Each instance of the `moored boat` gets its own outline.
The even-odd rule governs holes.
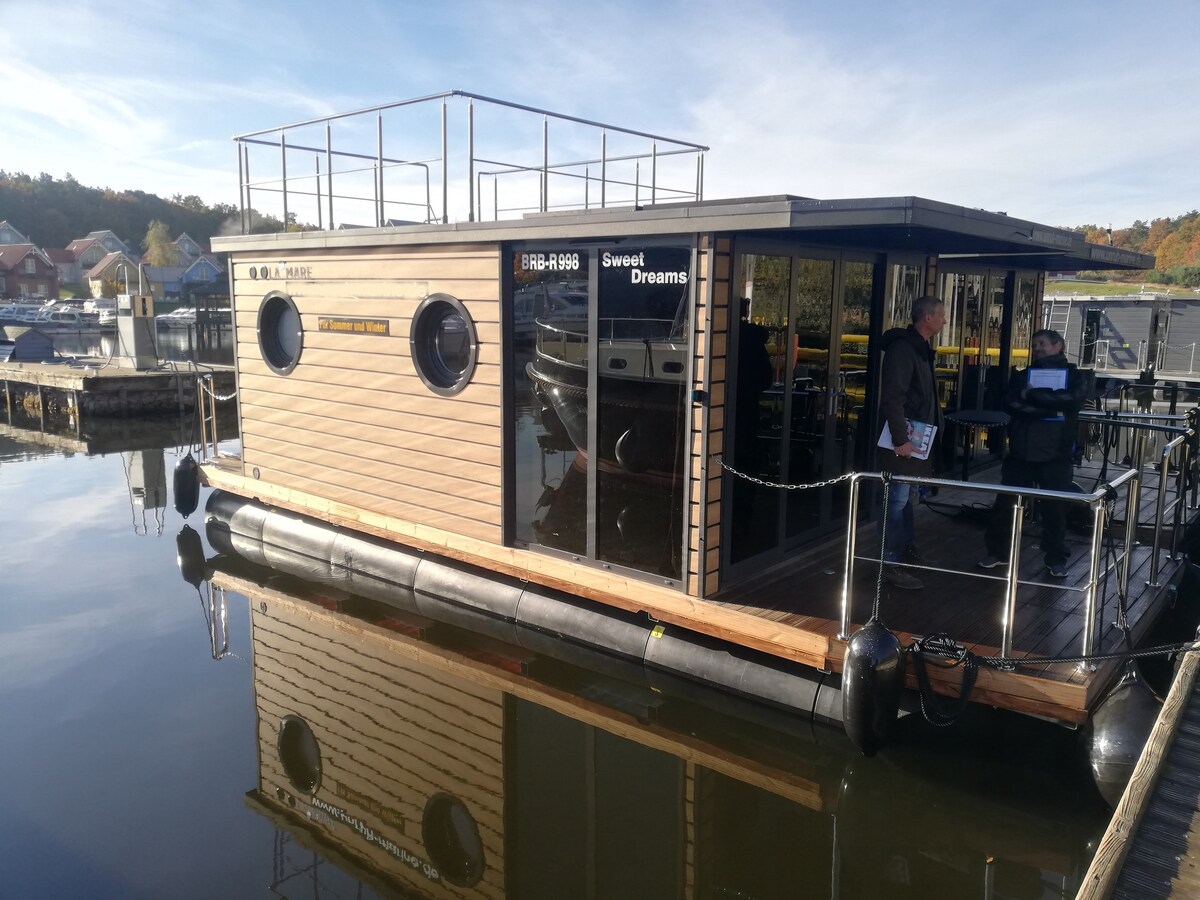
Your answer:
[[[849,636],[871,617],[852,563],[863,556],[857,501],[875,470],[880,342],[887,327],[905,323],[914,298],[934,291],[946,304],[948,324],[937,342],[940,399],[960,411],[992,404],[997,378],[1025,359],[1047,271],[1152,267],[1153,258],[1086,242],[1080,234],[996,213],[912,197],[815,200],[786,195],[717,201],[702,198],[702,164],[669,190],[664,174],[670,154],[703,160],[703,146],[603,126],[603,131],[650,142],[636,158],[653,176],[623,178],[605,149],[574,174],[586,182],[573,210],[551,205],[552,185],[567,184],[569,164],[538,163],[537,212],[486,221],[474,190],[483,158],[469,158],[467,221],[450,222],[448,170],[440,211],[430,190],[414,201],[400,183],[372,193],[377,227],[220,238],[214,248],[230,254],[242,445],[238,456],[208,455],[201,468],[210,486],[446,558],[722,642],[733,661],[746,647],[819,672],[841,673]],[[1185,569],[1171,542],[1183,538],[1185,485],[1169,477],[1192,469],[1197,430],[1181,417],[1156,427],[1127,417],[1106,426],[1142,435],[1160,426],[1168,435],[1157,482],[1142,455],[1104,470],[1093,489],[1074,497],[1101,526],[1078,545],[1071,581],[1057,589],[1015,564],[1005,579],[974,581],[961,551],[926,567],[947,577],[925,604],[889,597],[887,622],[909,654],[924,652],[914,639],[942,629],[951,644],[1004,663],[981,671],[971,700],[1073,725],[1085,722],[1120,673],[1106,663],[1080,672],[1076,656],[1092,658],[1119,641],[1099,613],[1116,585],[1102,551],[1107,522],[1105,482],[1130,490],[1121,567],[1137,640],[1161,613]],[[993,436],[960,425],[943,444],[942,472],[985,472]],[[303,154],[303,123],[239,140],[243,160],[257,142]],[[1059,591],[1065,609],[1051,650],[1032,623],[1043,615],[1046,591]],[[1137,541],[1140,490],[1154,484],[1153,548]],[[989,503],[996,486],[945,478],[928,486]],[[387,204],[408,202],[431,209],[427,223],[388,225]],[[958,696],[962,675],[936,668],[927,673],[930,694]],[[1012,659],[1041,652],[1063,660],[1022,667]],[[316,210],[332,228],[336,185]],[[404,155],[384,158],[379,178],[402,171]],[[1143,566],[1154,573],[1147,588],[1128,576]],[[456,91],[438,99],[499,103]],[[917,676],[900,672],[912,700]],[[652,499],[652,516],[631,499]]]

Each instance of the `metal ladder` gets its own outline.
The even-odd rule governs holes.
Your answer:
[[[1069,317],[1072,304],[1072,298],[1051,298],[1048,306],[1045,307],[1043,317],[1043,328],[1054,330],[1065,337],[1069,321]]]

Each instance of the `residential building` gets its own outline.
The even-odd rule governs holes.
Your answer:
[[[30,243],[29,239],[19,231],[6,220],[0,222],[0,245],[17,244],[23,244]]]
[[[0,244],[0,297],[7,299],[30,297],[45,299],[57,299],[59,295],[59,279],[57,267],[44,252],[31,243]]]

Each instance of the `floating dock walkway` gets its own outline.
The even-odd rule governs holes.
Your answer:
[[[1194,652],[1186,654],[1160,715],[1078,893],[1076,900],[1151,900],[1155,898],[1194,898],[1200,895],[1200,695],[1195,686],[1200,665],[1200,653]]]
[[[214,392],[225,393],[234,390],[235,378],[231,367],[207,365],[200,368],[166,365],[152,370],[138,370],[106,364],[105,360],[80,358],[69,361],[0,363],[0,389],[3,393],[2,403],[10,415],[14,405],[20,405],[34,415],[42,411],[73,411],[80,415],[113,416],[174,412],[191,409],[195,405],[198,378],[212,376]]]

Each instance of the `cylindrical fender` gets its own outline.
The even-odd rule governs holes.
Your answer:
[[[197,508],[199,499],[200,479],[199,466],[189,452],[185,457],[179,460],[175,467],[173,477],[174,499],[174,507],[185,519]]]
[[[898,716],[901,691],[903,686],[903,652],[899,639],[873,617],[865,626],[850,637],[845,654],[842,681],[843,722],[848,737],[865,756],[873,756],[889,741]]]

